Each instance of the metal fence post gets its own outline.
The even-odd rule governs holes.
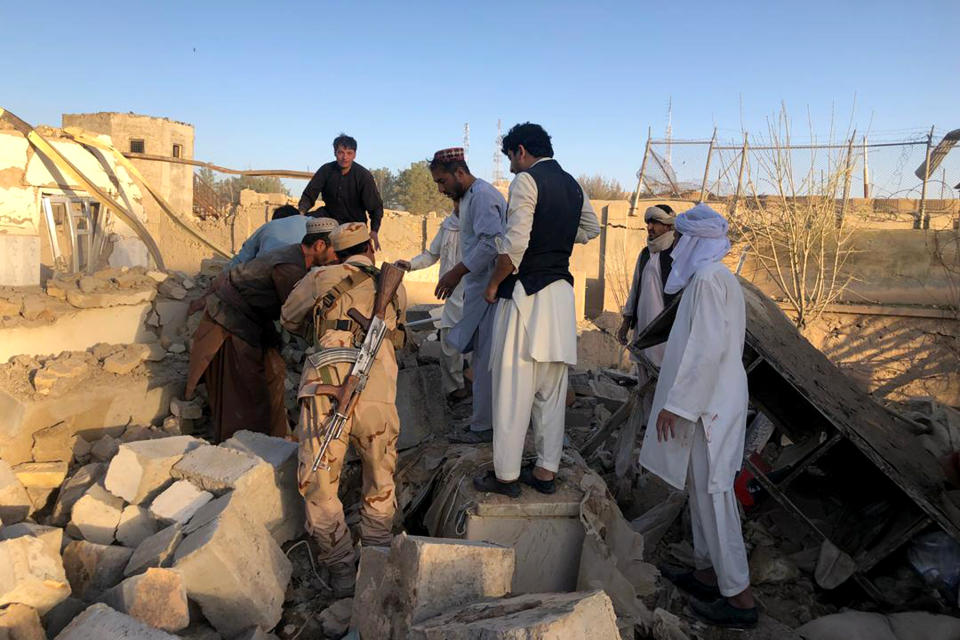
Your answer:
[[[637,205],[643,185],[643,179],[651,145],[652,129],[648,127],[648,136],[645,147],[645,151],[642,160],[641,166],[637,176],[638,181],[636,190],[633,196],[628,214],[631,217],[636,215],[636,209]]]
[[[736,189],[731,204],[729,215],[732,217],[736,215],[738,202],[741,194],[743,177],[747,161],[748,147],[748,135],[745,131],[744,136],[744,141],[741,153],[741,161],[738,173],[738,177]]]
[[[922,182],[921,198],[919,208],[919,224],[916,228],[922,228],[926,214],[926,202],[927,188],[930,170],[929,171],[930,164],[934,126],[932,126],[928,135],[926,148],[926,152],[924,166],[924,172]]]
[[[715,126],[713,133],[708,149],[703,178],[700,191],[699,202],[701,203],[705,201],[705,196],[707,185],[709,169],[710,167],[712,154],[716,140],[717,130]]]
[[[836,225],[838,229],[842,226],[849,197],[849,193],[852,174],[852,151],[854,142],[855,130],[849,141],[847,149],[844,174],[844,181],[840,209],[837,215]]]

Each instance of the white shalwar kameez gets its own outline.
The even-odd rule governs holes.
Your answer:
[[[463,369],[464,365],[464,355],[446,341],[449,330],[459,322],[463,315],[464,289],[461,281],[444,303],[440,319],[441,377],[443,392],[447,394],[464,387]],[[411,271],[425,269],[440,260],[439,274],[446,273],[461,261],[460,234],[460,221],[458,215],[452,213],[445,218],[427,250],[409,260]]]
[[[513,482],[519,477],[526,432],[532,421],[538,458],[535,465],[552,472],[558,471],[563,447],[568,366],[575,366],[577,359],[576,312],[573,286],[565,280],[556,280],[533,295],[527,295],[519,279],[515,284],[511,299],[500,300],[496,312],[492,343],[497,346],[491,355],[493,390],[493,436],[494,468],[496,476],[502,482]],[[516,272],[528,245],[538,194],[537,184],[528,173],[520,173],[510,185],[505,235],[499,245],[501,253],[509,256]],[[576,242],[583,244],[600,234],[599,222],[585,193]]]
[[[640,464],[679,490],[683,490],[688,477],[695,557],[698,569],[715,568],[721,595],[737,595],[749,586],[749,572],[733,484],[742,462],[748,398],[746,373],[741,362],[745,332],[745,307],[741,288],[735,276],[719,261],[701,262],[687,284],[667,343],[651,413],[640,455]],[[656,422],[662,408],[681,417],[676,426],[676,437],[658,442]],[[697,238],[684,235],[674,252],[674,270],[685,257],[683,242],[695,242]],[[684,233],[681,215],[677,220],[677,229]],[[681,265],[680,278],[690,262]]]

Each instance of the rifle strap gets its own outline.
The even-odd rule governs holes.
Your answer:
[[[344,294],[372,278],[377,284],[381,271],[373,265],[349,263],[359,271],[351,271],[316,302],[313,309],[314,331],[314,344],[318,345],[321,337],[327,330],[335,330],[348,331],[354,334],[354,346],[358,346],[364,339],[363,329],[356,323],[349,319],[328,320],[324,318],[329,311]],[[391,301],[398,323],[401,319],[398,299],[396,294]],[[386,337],[396,344],[396,339],[392,334]],[[391,330],[391,334],[396,331],[403,329]]]

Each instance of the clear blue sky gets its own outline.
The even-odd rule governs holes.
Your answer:
[[[369,167],[401,168],[438,148],[461,144],[464,122],[471,126],[471,163],[476,174],[490,178],[497,122],[539,121],[553,135],[557,159],[572,173],[602,173],[632,188],[649,126],[662,136],[671,95],[674,138],[708,138],[713,127],[732,139],[742,127],[760,133],[783,100],[797,121],[797,137],[809,136],[808,111],[817,134],[827,135],[832,114],[844,132],[852,114],[855,128],[887,140],[937,126],[938,133],[960,126],[960,48],[957,44],[960,1],[927,1],[695,2],[321,2],[4,2],[0,10],[0,54],[3,60],[1,104],[31,123],[58,124],[62,112],[129,111],[172,118],[196,125],[196,157],[231,167],[312,169],[331,158],[330,139],[342,129],[359,139],[358,161]],[[960,163],[953,162],[951,179],[960,183]]]

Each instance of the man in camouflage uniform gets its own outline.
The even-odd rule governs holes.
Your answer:
[[[327,366],[319,371],[305,362],[299,390],[301,413],[298,429],[299,443],[299,485],[306,502],[306,529],[317,541],[319,560],[328,566],[336,597],[345,597],[353,592],[355,575],[353,543],[338,495],[340,475],[349,440],[361,459],[363,477],[360,534],[363,545],[390,545],[395,508],[394,477],[397,458],[396,446],[399,434],[399,419],[395,403],[398,366],[389,333],[381,345],[353,415],[346,423],[339,439],[331,443],[322,460],[330,469],[310,471],[321,439],[314,426],[327,422],[331,406],[329,398],[313,395],[316,383],[340,385],[346,378],[352,366],[348,362]],[[282,308],[281,322],[289,331],[301,331],[313,317],[315,346],[318,350],[361,345],[364,333],[347,314],[354,308],[367,318],[372,314],[378,272],[374,266],[374,254],[366,224],[354,222],[340,225],[330,237],[340,263],[313,270],[298,283]],[[402,285],[393,303],[388,306],[384,321],[393,333],[401,322],[407,303]]]

